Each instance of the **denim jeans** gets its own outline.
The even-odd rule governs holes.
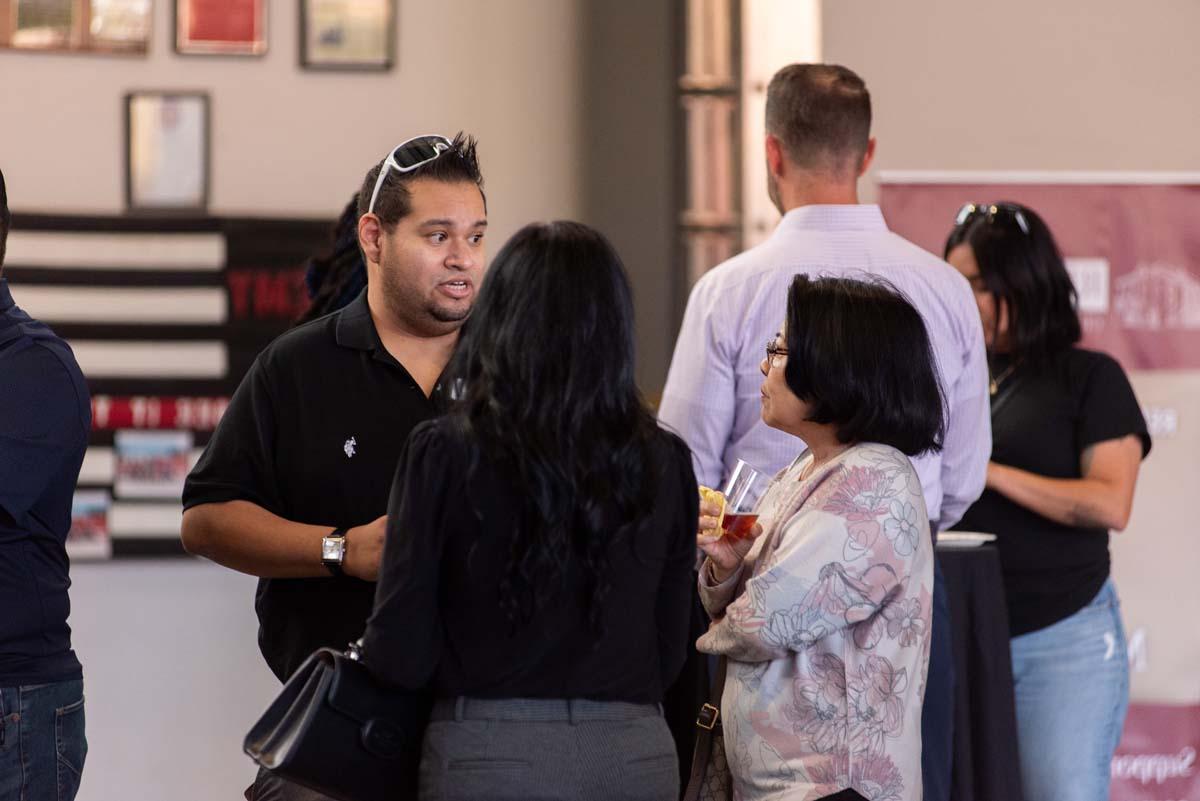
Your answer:
[[[77,793],[87,752],[85,729],[83,684],[81,679],[47,684],[0,688],[0,801],[72,801]]]
[[[1020,759],[1025,801],[1109,801],[1110,764],[1121,734],[1128,702],[1129,680],[1128,654],[1117,595],[1110,578],[1086,608],[1048,627],[1012,638],[1011,645]]]

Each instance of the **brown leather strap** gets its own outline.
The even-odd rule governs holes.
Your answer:
[[[721,656],[718,662],[718,667],[709,703],[705,704],[697,718],[697,734],[694,747],[691,771],[682,801],[698,801],[711,757],[713,738],[722,735],[722,730],[719,713],[722,694],[727,672],[727,657]],[[715,711],[711,718],[707,717],[705,712],[710,709]]]

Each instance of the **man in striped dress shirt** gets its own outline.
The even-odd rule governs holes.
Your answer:
[[[870,136],[871,102],[864,82],[852,71],[836,65],[798,64],[782,68],[769,84],[766,111],[768,192],[783,217],[768,241],[717,266],[699,280],[691,293],[662,397],[659,420],[678,432],[692,448],[698,481],[719,488],[738,458],[772,473],[788,465],[804,446],[797,438],[767,427],[760,419],[761,362],[766,341],[773,339],[784,317],[788,285],[795,274],[877,277],[887,280],[908,297],[924,319],[935,353],[947,412],[944,450],[914,459],[934,531],[952,526],[983,491],[991,439],[986,357],[979,317],[970,286],[951,266],[888,230],[878,206],[858,203],[857,182],[872,162],[876,141]],[[946,595],[938,568],[935,581],[933,638],[922,728],[924,799],[946,799],[949,795],[953,709],[953,669]]]

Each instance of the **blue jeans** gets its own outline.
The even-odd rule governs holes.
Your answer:
[[[83,684],[81,680],[47,684],[0,688],[0,801],[72,801],[77,793],[87,751],[85,730]]]
[[[1117,595],[1110,578],[1086,608],[1048,627],[1012,638],[1011,646],[1022,782],[1026,801],[1109,801],[1110,764],[1121,735],[1128,701],[1129,681],[1128,654]]]
[[[952,775],[955,686],[955,675],[949,602],[940,564],[935,554],[930,656],[922,712],[922,759],[923,801],[949,801]]]

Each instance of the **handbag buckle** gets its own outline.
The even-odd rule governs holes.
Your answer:
[[[705,703],[701,709],[696,722],[697,726],[706,730],[711,731],[715,728],[719,715],[719,709],[711,704]]]

